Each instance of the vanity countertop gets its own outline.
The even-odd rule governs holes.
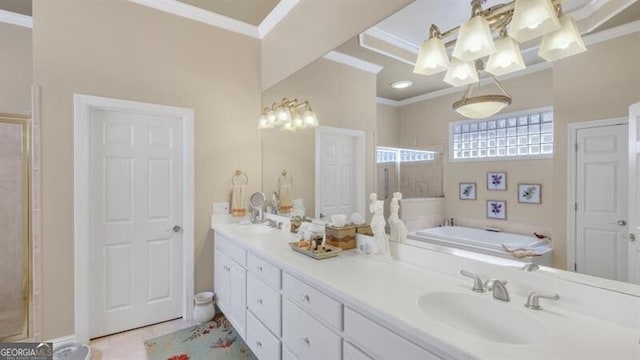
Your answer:
[[[471,291],[472,280],[461,277],[457,278],[420,268],[400,261],[382,262],[356,255],[354,251],[343,251],[338,257],[322,260],[315,260],[291,250],[287,242],[297,241],[293,233],[275,230],[269,233],[255,234],[241,230],[248,225],[226,224],[212,226],[215,230],[241,246],[265,258],[289,273],[300,278],[384,326],[389,327],[404,337],[444,358],[473,359],[640,359],[640,329],[632,329],[581,314],[559,309],[553,302],[545,301],[543,311],[535,311],[524,308],[526,298],[512,293],[512,300],[507,303],[492,299],[490,292],[478,295]],[[479,296],[539,319],[548,327],[550,334],[548,340],[539,344],[524,344],[514,345],[491,341],[471,335],[433,319],[418,307],[418,298],[428,292],[454,292]],[[640,317],[640,299],[637,309],[628,309],[630,316]]]

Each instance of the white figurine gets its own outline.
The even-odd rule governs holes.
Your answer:
[[[388,239],[385,229],[386,222],[384,218],[384,202],[381,200],[377,200],[377,195],[373,192],[370,196],[370,204],[369,209],[372,214],[372,218],[370,226],[374,235],[375,248],[372,250],[372,254],[384,257],[389,257],[390,255]]]
[[[399,209],[400,205],[399,202],[402,198],[402,193],[396,191],[393,195],[390,205],[390,211],[391,213],[389,219],[391,235],[391,240],[399,242],[405,242],[407,235],[407,230],[406,226],[403,221],[399,217]]]

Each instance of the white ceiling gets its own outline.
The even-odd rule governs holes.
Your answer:
[[[229,17],[255,26],[259,25],[275,7],[279,2],[279,0],[177,0],[195,6],[208,11]]]
[[[459,25],[470,18],[471,14],[471,0],[416,0],[412,3],[381,22],[374,27],[394,35],[404,40],[416,45],[421,43],[428,35],[428,31],[431,24],[436,24],[443,32],[453,28]],[[563,11],[568,12],[574,12],[579,9],[597,4],[602,2],[602,0],[565,0],[563,3]],[[484,9],[508,2],[507,0],[487,0],[483,6]]]
[[[433,94],[451,87],[443,81],[444,73],[428,76],[413,74],[413,66],[419,45],[428,35],[428,30],[431,24],[436,24],[443,32],[455,27],[468,20],[471,14],[470,0],[417,0],[380,22],[364,34],[378,33],[388,37],[389,45],[404,49],[405,56],[403,61],[384,55],[384,51],[378,52],[362,47],[361,41],[357,38],[352,39],[336,49],[336,51],[384,67],[377,75],[377,96],[392,100],[401,101],[425,94]],[[600,25],[594,32],[640,19],[640,1],[635,0],[566,0],[562,3],[564,12],[570,14],[577,20],[586,19],[596,11],[605,9],[608,1],[613,1],[620,6],[619,14],[612,10],[610,20]],[[521,45],[522,54],[529,68],[543,68],[545,62],[537,54],[538,39]],[[388,85],[397,80],[413,80],[414,86],[404,89],[393,89]],[[487,0],[483,8],[505,3],[509,0]]]

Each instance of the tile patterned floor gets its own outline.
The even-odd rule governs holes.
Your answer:
[[[92,360],[142,360],[146,359],[144,340],[160,336],[192,326],[197,323],[193,321],[186,321],[182,319],[177,319],[112,335],[94,339],[90,341],[90,345],[92,354]]]

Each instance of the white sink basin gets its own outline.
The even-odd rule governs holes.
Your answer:
[[[500,301],[493,298],[490,293],[482,294],[470,294],[455,292],[430,292],[419,296],[417,303],[420,309],[431,318],[463,332],[488,340],[508,344],[537,344],[545,342],[550,336],[549,328],[543,322],[527,313],[523,305],[523,310],[515,309],[512,304]]]
[[[267,234],[277,230],[277,229],[266,226],[268,225],[258,224],[249,224],[247,225],[239,225],[235,231],[240,234],[251,235]]]

